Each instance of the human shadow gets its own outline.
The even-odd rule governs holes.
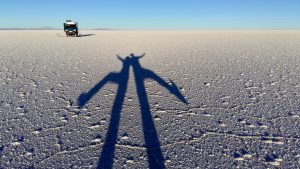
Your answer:
[[[122,70],[118,73],[110,73],[105,77],[89,91],[81,94],[78,98],[78,105],[80,108],[84,106],[106,83],[110,82],[118,84],[117,93],[113,104],[109,126],[107,131],[105,140],[103,145],[98,164],[97,169],[108,169],[113,167],[113,161],[115,149],[117,142],[117,137],[120,119],[120,115],[125,96],[127,90],[129,75],[129,69],[132,65],[134,74],[136,86],[137,93],[139,100],[140,107],[142,120],[143,130],[145,145],[147,152],[149,167],[150,169],[154,169],[165,168],[164,161],[159,140],[152,116],[151,114],[150,107],[144,83],[145,79],[151,79],[158,82],[162,86],[167,89],[170,93],[175,95],[180,101],[187,104],[187,102],[183,95],[180,92],[174,82],[168,83],[152,71],[144,68],[140,65],[139,61],[145,54],[138,56],[133,55],[135,54],[131,54],[124,59],[119,56],[118,55],[118,59],[122,61],[123,65]]]
[[[122,107],[127,89],[127,85],[129,77],[130,59],[131,58],[127,57],[121,62],[123,62],[123,66],[120,72],[118,73],[110,73],[106,76],[97,84],[89,91],[87,93],[83,93],[79,96],[78,101],[78,107],[82,107],[101,89],[106,83],[110,82],[118,84],[117,94],[116,95],[111,112],[111,116],[108,129],[104,143],[99,161],[97,168],[112,168],[113,162],[113,158],[115,150],[115,146],[117,142],[117,136],[120,119],[120,115],[122,108]]]

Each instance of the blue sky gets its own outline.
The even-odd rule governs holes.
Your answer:
[[[300,0],[109,0],[39,0],[1,0],[0,5],[0,28],[37,28],[47,26],[61,28],[65,19],[70,19],[78,21],[81,29],[105,28],[124,29],[300,29]]]

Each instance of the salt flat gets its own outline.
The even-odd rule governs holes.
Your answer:
[[[100,31],[82,30],[83,37],[64,37],[63,31],[0,31],[0,168],[274,168],[300,168],[300,47],[300,31],[114,31]],[[144,53],[144,57],[138,58]]]

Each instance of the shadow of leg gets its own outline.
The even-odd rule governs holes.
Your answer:
[[[152,115],[151,114],[150,108],[147,95],[145,88],[144,81],[144,75],[143,75],[141,67],[137,61],[133,66],[133,70],[135,78],[137,94],[139,98],[139,102],[140,104],[142,121],[143,125],[144,137],[145,142],[147,151],[149,166],[150,169],[160,169],[165,168],[164,161],[164,159],[162,153],[158,136],[156,130]]]

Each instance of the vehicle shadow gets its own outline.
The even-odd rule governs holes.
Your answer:
[[[79,34],[78,38],[79,37],[83,37],[96,35],[94,34]]]
[[[97,34],[79,34],[78,37],[82,37],[93,36]],[[56,36],[59,37],[67,37],[64,33],[64,35],[59,34],[61,33],[56,33]],[[75,37],[77,36],[72,36]],[[72,37],[71,35],[70,37]]]
[[[186,100],[179,90],[175,83],[171,81],[170,84],[168,83],[152,71],[144,68],[140,65],[139,61],[145,54],[138,56],[133,55],[135,54],[130,54],[130,56],[125,57],[125,60],[118,55],[118,59],[122,61],[123,66],[120,72],[116,73],[110,73],[106,76],[97,84],[91,89],[87,92],[80,95],[77,100],[78,101],[78,105],[81,109],[106,83],[110,82],[118,84],[117,94],[116,95],[111,112],[111,116],[108,129],[106,135],[102,149],[97,167],[99,169],[109,169],[113,167],[113,160],[115,151],[115,147],[117,143],[117,137],[120,119],[120,115],[125,96],[127,90],[129,75],[129,69],[132,65],[134,74],[136,86],[137,93],[139,100],[141,115],[142,119],[143,131],[145,143],[145,147],[147,151],[148,161],[150,169],[154,169],[165,168],[164,162],[164,158],[162,154],[161,147],[151,112],[149,103],[144,83],[145,79],[151,79],[158,82],[162,86],[167,89],[170,93],[175,95],[181,102],[187,104]]]

